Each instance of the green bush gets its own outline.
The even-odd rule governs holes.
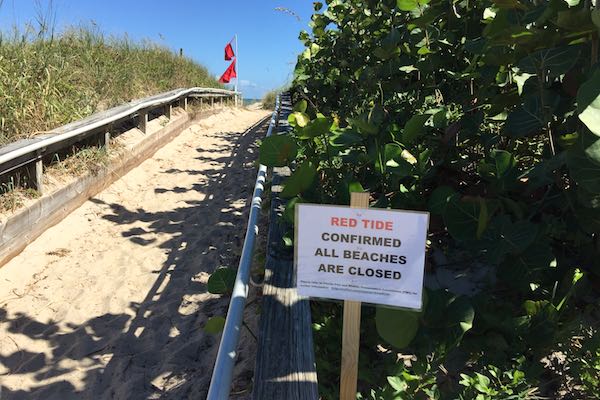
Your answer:
[[[348,204],[350,191],[363,188],[372,194],[371,207],[428,210],[431,214],[428,242],[428,275],[434,278],[452,266],[470,290],[443,283],[427,283],[428,306],[416,316],[401,310],[379,323],[419,320],[413,336],[392,341],[376,332],[390,332],[378,324],[374,309],[365,314],[361,365],[359,386],[362,398],[383,399],[441,398],[486,399],[531,398],[540,395],[556,398],[598,398],[598,344],[590,341],[597,334],[600,275],[600,75],[598,60],[599,9],[591,9],[589,1],[463,0],[450,2],[438,0],[330,0],[325,9],[317,2],[311,24],[312,31],[299,34],[306,48],[297,61],[294,80],[295,112],[290,116],[297,153],[270,157],[297,166],[284,189],[293,194],[288,207],[300,202]],[[319,379],[328,399],[337,397],[336,387],[327,386],[340,371],[326,340],[339,334],[339,326],[331,323],[331,314],[340,316],[339,309],[314,306]],[[309,163],[316,170],[309,175],[301,168]],[[582,336],[583,325],[593,333]],[[271,149],[269,138],[262,145]]]

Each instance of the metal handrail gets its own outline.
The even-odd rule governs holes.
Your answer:
[[[255,239],[258,232],[257,222],[261,207],[261,199],[266,179],[267,167],[261,164],[258,170],[251,206],[245,238],[236,277],[223,331],[211,380],[207,400],[225,400],[229,398],[234,365],[237,354],[237,348],[242,327],[243,313],[248,294],[248,289],[250,270]],[[278,95],[276,105],[265,137],[270,137],[276,124],[279,112],[280,99]]]

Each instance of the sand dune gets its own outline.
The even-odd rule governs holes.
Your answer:
[[[0,270],[0,369],[1,399],[205,399],[219,338],[203,333],[202,326],[208,317],[225,312],[229,300],[208,294],[205,286],[209,273],[221,265],[236,267],[245,229],[247,205],[255,179],[256,139],[264,136],[264,128],[252,134],[241,135],[247,128],[269,113],[262,110],[225,110],[192,126],[142,164],[47,231],[24,251]],[[243,392],[249,385],[255,348],[252,338],[244,333],[234,392]]]

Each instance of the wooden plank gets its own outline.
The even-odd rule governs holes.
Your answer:
[[[282,189],[281,182],[290,173],[288,168],[275,168],[273,172],[272,198],[263,294],[261,318],[253,391],[253,400],[318,400],[318,389],[309,300],[298,296],[295,285],[296,275],[293,263],[293,253],[282,244],[282,237],[287,228],[282,224],[280,218],[286,202],[278,196]],[[291,106],[287,98],[287,111],[280,115],[280,131],[290,130],[286,120]]]

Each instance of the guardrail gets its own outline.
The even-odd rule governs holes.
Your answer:
[[[221,89],[195,87],[186,89],[178,89],[138,100],[95,114],[83,119],[52,130],[48,132],[30,139],[24,139],[7,145],[0,148],[0,177],[20,168],[26,168],[31,181],[29,185],[43,193],[42,177],[43,173],[43,157],[63,149],[75,143],[97,136],[99,145],[108,146],[111,135],[111,128],[116,124],[129,120],[137,118],[137,125],[139,129],[146,133],[149,115],[160,108],[163,115],[170,119],[173,106],[176,102],[182,109],[187,110],[188,98],[210,99],[211,107],[216,99],[234,102],[236,106],[240,100],[240,93]]]
[[[227,400],[230,394],[233,371],[242,324],[243,314],[248,294],[249,276],[255,239],[258,232],[257,222],[261,208],[262,195],[266,179],[267,167],[261,164],[258,171],[254,189],[246,233],[233,290],[220,343],[208,393],[207,400]],[[272,133],[277,123],[280,106],[280,96],[276,100],[276,105],[266,134],[268,138]]]

